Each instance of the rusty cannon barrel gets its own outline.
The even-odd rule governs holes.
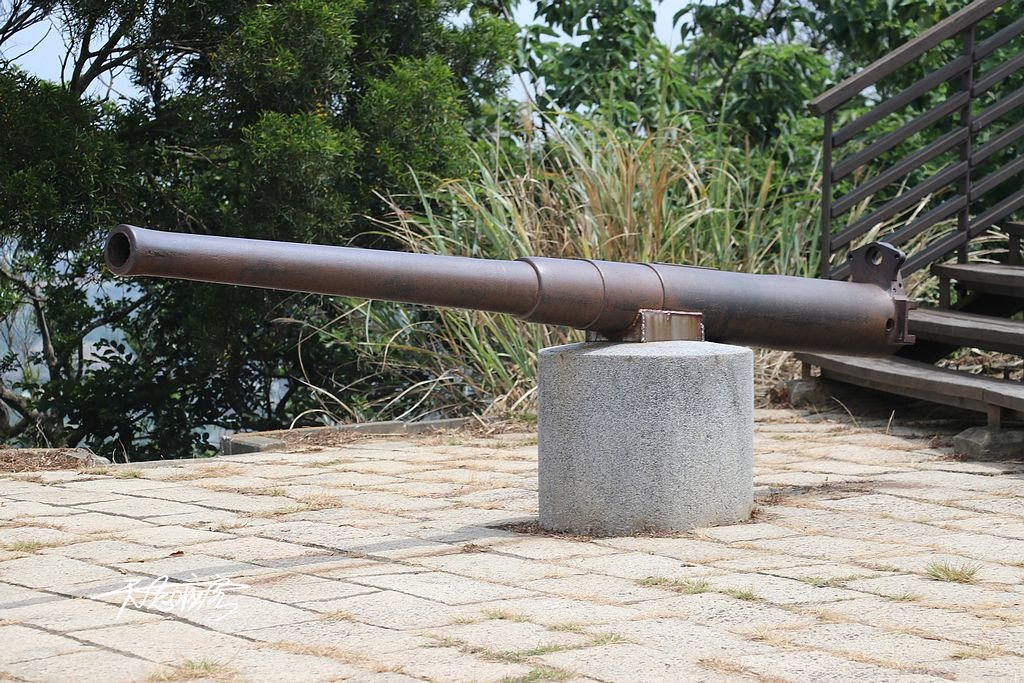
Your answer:
[[[110,232],[105,249],[106,266],[115,274],[151,276],[505,313],[526,321],[574,327],[614,340],[632,325],[642,309],[701,312],[707,341],[789,350],[822,351],[860,355],[885,355],[914,340],[907,330],[907,311],[914,306],[904,295],[899,270],[905,256],[897,249],[881,242],[865,246],[851,254],[854,283],[787,276],[734,273],[705,268],[655,263],[631,264],[606,261],[529,257],[509,261],[175,233],[122,225]]]

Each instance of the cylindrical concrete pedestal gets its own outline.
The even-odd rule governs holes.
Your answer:
[[[539,354],[539,493],[540,523],[545,529],[591,535],[626,535],[644,532],[688,531],[693,528],[748,520],[753,504],[753,355],[750,349],[707,342],[682,341],[645,343],[584,343],[544,349]]]

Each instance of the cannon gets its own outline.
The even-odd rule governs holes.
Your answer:
[[[899,270],[905,256],[893,246],[877,242],[850,252],[852,282],[726,272],[698,267],[533,257],[507,261],[170,233],[120,225],[108,237],[104,254],[108,268],[119,275],[143,275],[498,312],[529,321],[585,329],[589,341],[661,341],[666,343],[573,344],[540,350],[537,357],[539,521],[548,530],[597,535],[687,531],[697,526],[734,523],[748,518],[753,508],[753,353],[745,346],[882,356],[914,341],[907,328],[909,308]]]
[[[789,276],[726,272],[713,269],[656,263],[632,264],[593,260],[528,257],[509,261],[175,233],[120,225],[109,234],[105,247],[106,264],[114,274],[155,276],[207,282],[479,310],[508,314],[526,321],[585,329],[592,340],[631,340],[641,311],[682,311],[703,314],[703,335],[707,341],[787,350],[885,356],[914,341],[908,330],[908,310],[915,305],[905,295],[899,269],[905,258],[901,251],[885,243],[873,243],[850,253],[853,282],[821,280]]]

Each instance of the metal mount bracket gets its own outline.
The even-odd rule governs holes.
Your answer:
[[[918,308],[918,302],[907,298],[900,269],[907,257],[903,251],[892,245],[884,242],[873,242],[850,252],[848,258],[851,268],[851,278],[853,282],[873,284],[889,292],[892,296],[895,308],[895,315],[887,329],[890,341],[895,344],[911,344],[915,342],[915,336],[909,333],[909,311]]]
[[[587,342],[636,342],[681,341],[704,341],[703,313],[649,309],[640,309],[630,325],[621,331],[613,333],[587,332],[586,337]]]

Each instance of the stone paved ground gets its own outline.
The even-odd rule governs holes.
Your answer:
[[[0,680],[63,681],[227,680],[490,681],[588,680],[607,681],[841,681],[1023,680],[1024,670],[1024,463],[966,463],[951,458],[937,424],[852,423],[843,416],[768,409],[758,412],[757,465],[759,508],[752,523],[697,530],[687,536],[592,539],[526,534],[536,513],[536,445],[528,433],[479,438],[457,435],[361,439],[337,448],[75,472],[48,472],[0,476]]]

